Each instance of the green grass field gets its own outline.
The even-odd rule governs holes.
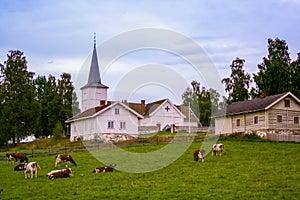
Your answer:
[[[43,156],[30,158],[31,161],[38,161],[41,167],[37,179],[24,179],[24,172],[13,172],[14,164],[9,164],[5,161],[0,161],[0,187],[3,191],[0,195],[0,199],[300,199],[300,144],[254,140],[248,140],[232,138],[221,138],[220,142],[224,144],[226,152],[223,156],[212,157],[209,152],[204,163],[193,161],[193,151],[201,146],[201,141],[195,141],[185,153],[172,164],[160,170],[146,173],[129,173],[118,171],[108,173],[92,174],[92,168],[103,165],[88,152],[76,152],[70,153],[78,164],[77,168],[71,165],[74,176],[70,178],[50,180],[45,175],[54,168],[55,156]],[[123,147],[129,151],[143,152],[152,151],[164,145],[136,145],[138,146]]]

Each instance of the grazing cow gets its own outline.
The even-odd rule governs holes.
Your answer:
[[[108,172],[112,172],[113,171],[115,166],[117,165],[114,164],[110,164],[112,165],[100,167],[96,167],[93,171],[93,173],[99,173],[104,172],[102,173]]]
[[[28,163],[28,159],[26,155],[26,154],[18,152],[16,153],[11,153],[10,155],[16,162],[19,158],[21,163],[22,162],[26,161],[26,163]]]
[[[77,166],[76,162],[74,161],[71,155],[67,154],[57,154],[56,157],[55,167],[59,166],[61,162],[65,161],[66,163],[66,167],[68,167],[68,165],[71,161],[72,164],[74,164],[74,166]]]
[[[48,179],[61,178],[67,178],[71,176],[73,176],[71,168],[65,168],[67,169],[55,170],[54,170],[48,173],[47,176],[50,178]]]
[[[37,162],[31,162],[29,163],[25,163],[25,168],[24,166],[25,170],[24,172],[25,176],[25,179],[31,177],[29,178],[33,178],[33,174],[35,174],[36,179],[37,177],[37,171],[38,169],[36,168],[40,168],[40,167]]]
[[[24,171],[25,169],[25,163],[20,163],[20,164],[14,167],[14,171]]]
[[[214,144],[212,148],[212,154],[213,156],[217,155],[217,153],[218,151],[220,156],[221,156],[224,149],[224,145],[222,144]]]
[[[15,163],[16,161],[16,159],[9,153],[7,153],[6,156],[7,163]]]
[[[204,162],[205,152],[205,150],[204,149],[200,149],[200,151],[198,148],[196,151],[195,149],[193,156],[194,154],[194,161],[198,161],[199,159],[199,157],[202,161],[203,162]]]

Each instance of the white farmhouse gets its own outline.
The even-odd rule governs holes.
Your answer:
[[[84,140],[94,140],[108,134],[123,135],[130,135],[134,137],[138,136],[139,134],[152,133],[167,129],[171,129],[171,131],[196,131],[201,124],[199,120],[188,106],[178,106],[173,104],[171,100],[167,99],[164,99],[148,103],[144,99],[137,103],[130,102],[110,101],[107,100],[107,93],[108,87],[102,84],[100,76],[96,48],[96,44],[94,43],[93,51],[89,74],[88,83],[81,88],[82,96],[82,112],[65,121],[70,125],[70,140],[72,141],[77,138],[80,138]]]

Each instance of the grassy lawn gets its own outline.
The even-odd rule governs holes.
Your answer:
[[[193,142],[189,149],[178,159],[170,165],[160,170],[146,173],[130,173],[115,171],[111,173],[93,174],[91,170],[95,167],[103,165],[88,152],[75,152],[71,154],[78,164],[77,168],[71,165],[74,174],[72,178],[50,180],[45,176],[49,171],[55,169],[54,164],[55,160],[54,156],[42,156],[29,159],[38,161],[41,167],[37,179],[24,179],[24,172],[13,172],[14,164],[9,164],[4,161],[0,161],[0,187],[3,191],[0,195],[0,199],[216,199],[300,199],[300,144],[254,140],[255,141],[232,138],[220,138],[226,149],[225,155],[214,157],[208,154],[204,163],[193,161],[193,151],[201,146],[201,140]],[[161,148],[164,145],[137,145],[123,148],[133,152],[146,152]]]

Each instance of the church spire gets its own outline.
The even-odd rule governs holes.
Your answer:
[[[96,33],[94,31],[94,48],[96,48]]]
[[[83,87],[92,87],[109,88],[101,83],[101,79],[99,69],[97,54],[96,45],[96,33],[94,33],[94,43],[92,57],[89,73],[88,79],[88,83]]]

